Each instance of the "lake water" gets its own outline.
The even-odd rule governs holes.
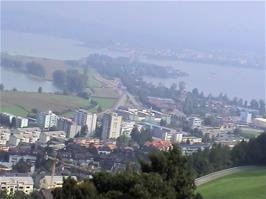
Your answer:
[[[59,91],[53,84],[51,81],[43,81],[32,78],[23,73],[15,73],[17,72],[10,70],[5,69],[7,68],[0,67],[0,83],[4,84],[5,89],[10,90],[11,90],[14,88],[15,88],[20,91],[26,91],[37,92],[39,87],[42,87],[42,91],[45,92],[52,92]]]
[[[179,81],[185,81],[188,91],[194,88],[197,88],[207,94],[219,95],[219,93],[225,93],[231,98],[236,97],[245,99],[249,100],[254,99],[265,99],[266,87],[265,79],[266,71],[262,69],[243,68],[230,66],[223,66],[212,64],[204,64],[188,62],[174,61],[154,61],[148,60],[148,62],[156,63],[156,64],[172,66],[185,72],[189,74],[189,76],[177,78],[178,79],[165,79],[146,77],[144,79],[149,82],[156,84],[162,83],[167,86],[171,86],[173,82],[178,84]]]
[[[165,85],[169,86],[173,83],[178,83],[180,81],[185,81],[188,90],[195,88],[195,87],[207,94],[210,93],[217,95],[222,92],[227,94],[231,98],[236,97],[249,100],[254,98],[257,99],[265,99],[265,70],[254,69],[250,68],[242,68],[230,66],[221,66],[213,64],[205,64],[185,62],[175,61],[167,61],[143,60],[145,61],[162,65],[169,65],[177,68],[189,74],[189,76],[176,79],[162,79],[147,77],[145,78],[146,80],[157,84],[161,82]],[[63,60],[68,59],[79,59],[87,56],[91,53],[100,53],[112,56],[126,56],[128,53],[119,52],[108,49],[92,49],[82,46],[82,43],[77,41],[32,33],[25,33],[10,31],[1,31],[1,51],[10,53],[11,54],[16,54],[40,57],[59,59]],[[19,73],[19,74],[8,71],[2,71],[1,80],[5,85],[6,88],[20,87],[25,90],[36,91],[39,86],[43,86],[44,90],[51,91],[55,89],[51,82],[36,82],[36,80],[29,79],[24,75]]]

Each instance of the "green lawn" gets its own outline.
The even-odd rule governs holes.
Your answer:
[[[101,87],[102,85],[102,83],[95,79],[94,74],[94,73],[93,69],[89,69],[88,74],[88,79],[87,83],[88,87],[93,88],[97,87]]]
[[[261,169],[256,169],[244,171],[226,176],[212,181],[202,185],[198,187],[197,191],[202,194],[204,199],[266,199],[266,168],[259,168]]]
[[[92,97],[92,99],[97,101],[98,104],[102,109],[103,110],[107,109],[112,107],[117,100],[116,98],[108,98],[96,97]],[[96,110],[96,107],[95,108]]]
[[[256,137],[262,133],[264,131],[262,130],[250,128],[241,128],[241,132],[240,135],[246,138],[249,138]]]

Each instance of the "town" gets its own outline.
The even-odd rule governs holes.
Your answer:
[[[0,154],[1,190],[5,190],[9,193],[22,190],[27,195],[36,190],[47,190],[62,186],[64,176],[71,176],[77,179],[89,176],[98,171],[116,172],[127,169],[128,164],[136,166],[138,155],[147,153],[153,150],[168,151],[174,144],[178,144],[184,155],[190,155],[195,152],[209,148],[214,144],[221,144],[231,148],[243,140],[248,141],[250,134],[255,136],[263,132],[266,128],[266,119],[262,118],[257,110],[243,108],[238,110],[239,116],[218,117],[214,119],[210,114],[203,118],[197,115],[189,116],[180,111],[175,110],[162,112],[149,108],[119,107],[115,110],[97,114],[89,112],[83,109],[76,109],[73,119],[59,116],[50,110],[38,113],[36,119],[17,116],[2,112],[0,116],[1,125],[0,132]],[[167,99],[157,98],[152,98],[153,102],[167,110],[171,109],[172,105]]]

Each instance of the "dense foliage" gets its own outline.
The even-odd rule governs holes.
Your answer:
[[[187,168],[187,158],[181,155],[181,151],[175,146],[168,152],[154,152],[149,155],[149,162],[141,161],[141,171],[139,172],[133,171],[130,167],[124,172],[113,174],[100,172],[95,174],[91,180],[85,180],[79,183],[73,179],[69,179],[64,180],[63,188],[58,188],[53,191],[53,195],[55,199],[67,198],[88,199],[92,198],[95,199],[99,198],[104,199],[122,199],[126,198],[131,199],[154,199],[158,198],[179,199],[187,199],[194,198],[194,191],[195,187],[193,178],[190,171]]]
[[[193,171],[196,177],[201,176],[217,171],[235,166],[256,165],[266,165],[266,144],[265,146],[266,140],[266,132],[256,138],[252,138],[249,142],[243,141],[238,144],[231,150],[226,146],[218,145],[214,144],[212,148],[203,150],[193,154],[189,158],[189,164]]]
[[[53,74],[53,83],[58,87],[66,92],[70,92],[81,93],[85,89],[87,82],[88,79],[87,74],[84,73],[84,74],[79,73],[78,70],[67,70],[69,71],[56,70]]]

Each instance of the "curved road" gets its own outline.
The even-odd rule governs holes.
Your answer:
[[[195,179],[195,182],[196,186],[199,186],[208,182],[222,177],[231,174],[236,173],[242,171],[249,170],[257,168],[261,168],[262,167],[254,166],[242,166],[240,167],[235,167],[219,171],[212,173],[209,174]]]

